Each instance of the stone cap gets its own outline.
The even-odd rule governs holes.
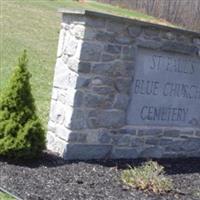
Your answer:
[[[196,37],[200,37],[200,33],[182,28],[173,27],[165,25],[158,24],[144,21],[136,19],[129,18],[107,13],[105,12],[100,12],[91,10],[83,9],[67,9],[61,8],[57,11],[63,14],[74,15],[78,15],[91,16],[105,18],[111,19],[116,21],[133,23],[134,24],[146,27],[157,28],[168,31],[173,31],[185,34],[189,34],[194,36]]]

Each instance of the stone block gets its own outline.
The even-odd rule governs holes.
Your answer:
[[[58,89],[54,87],[52,93],[52,99],[56,101],[58,98]]]
[[[191,138],[195,137],[194,131],[192,130],[181,130],[180,134],[180,138],[188,139]]]
[[[200,131],[197,130],[195,133],[196,136],[200,137]]]
[[[127,25],[123,23],[115,21],[112,21],[108,20],[106,26],[107,31],[110,32],[118,33],[123,32],[126,28]]]
[[[113,40],[113,42],[118,44],[125,45],[129,45],[133,44],[135,40],[127,34],[122,34],[124,33],[120,34],[116,34]]]
[[[85,40],[94,40],[96,36],[96,33],[97,31],[95,27],[88,27],[90,26],[85,27],[85,25],[81,24],[73,24],[72,28],[70,29],[70,33],[78,39]]]
[[[139,129],[138,132],[138,136],[152,136],[157,137],[162,136],[162,129],[157,128],[159,129],[152,128],[149,128],[145,129]]]
[[[53,132],[51,133],[55,133],[56,129],[56,123],[52,122],[54,121],[49,120],[48,125],[48,131]]]
[[[78,39],[83,39],[85,36],[85,26],[80,24],[76,24],[78,25],[74,25],[71,29],[70,31],[72,35],[73,35]]]
[[[191,138],[187,140],[184,142],[184,149],[186,152],[191,151],[199,151],[200,149],[200,138]]]
[[[105,28],[106,20],[102,18],[94,17],[90,18],[92,17],[86,17],[85,24],[86,24],[86,28],[87,26],[92,27],[99,29]]]
[[[86,133],[78,132],[72,132],[69,134],[68,141],[70,143],[86,143],[87,139],[87,134]]]
[[[143,137],[136,137],[138,138],[133,137],[132,140],[131,146],[134,147],[144,147],[144,143],[145,145],[144,141],[145,141]]]
[[[133,46],[127,46],[123,48],[123,50],[122,59],[128,61],[133,61],[135,59],[137,51],[137,48]]]
[[[198,52],[199,51],[197,47],[196,46],[188,45],[182,43],[167,41],[169,42],[164,42],[161,48],[161,50],[170,51],[180,53],[192,55],[196,55]]]
[[[144,29],[144,33],[145,37],[152,38],[159,38],[159,36],[160,30],[155,28],[149,27],[145,28]]]
[[[98,74],[106,76],[112,76],[113,74],[113,64],[111,63],[96,63],[98,64],[94,64],[92,67],[91,72],[95,74]]]
[[[75,55],[78,45],[78,42],[76,38],[70,37],[68,41],[66,42],[65,40],[65,44],[63,52],[64,54],[70,56]]]
[[[69,87],[73,88],[77,88],[76,85],[77,85],[78,75],[77,73],[72,71],[68,69],[65,69],[65,70],[67,74],[65,78],[66,82],[65,89],[67,89]]]
[[[193,38],[193,43],[199,45],[200,47],[200,37],[198,38]]]
[[[75,24],[85,25],[86,18],[80,15],[71,15],[63,14],[63,16],[62,21],[67,24],[74,24],[77,25]]]
[[[122,49],[121,45],[119,45],[109,44],[105,46],[105,50],[107,53],[114,54],[120,54],[121,53],[121,49]]]
[[[89,62],[95,61],[99,61],[101,57],[101,53],[103,49],[102,45],[93,43],[94,42],[84,42],[82,46],[80,58],[81,61],[91,61]]]
[[[139,155],[136,149],[132,148],[121,148],[115,147],[112,152],[111,158],[116,159],[134,159],[138,158],[138,154]]]
[[[115,86],[116,90],[120,93],[123,93],[128,94],[130,90],[131,84],[132,83],[131,78],[125,78],[127,79],[120,77],[118,78],[116,78],[115,81]]]
[[[173,141],[165,147],[165,151],[170,152],[177,152],[175,153],[180,152],[181,152],[185,150],[185,146],[184,148],[185,143],[184,140],[175,140],[177,141]]]
[[[163,148],[162,148],[158,146],[153,146],[155,147],[150,147],[145,149],[145,150],[141,152],[139,156],[141,157],[148,158],[161,158],[164,152]]]
[[[83,73],[89,73],[90,72],[91,64],[88,62],[79,62],[78,71],[78,72]]]
[[[118,61],[114,61],[112,64],[113,72],[113,76],[117,77],[118,76],[119,76],[127,78],[125,77],[131,77],[133,74],[133,62],[123,62],[125,61],[116,60]],[[133,57],[132,60],[133,61]]]
[[[125,69],[127,70],[125,71],[130,73],[127,73],[127,76],[133,77],[135,68],[135,61],[136,57],[133,58],[133,59],[129,61],[123,60],[123,64]]]
[[[85,95],[84,101],[83,103],[85,107],[90,108],[99,108],[103,109],[107,108],[111,108],[113,102],[113,98],[112,95],[100,95],[89,93]]]
[[[68,128],[72,130],[78,130],[87,128],[87,118],[86,114],[83,110],[75,108],[69,107],[71,106],[66,106],[65,109],[65,120],[64,124],[66,128]]]
[[[62,125],[57,125],[56,128],[55,135],[60,138],[66,141],[68,141],[69,137],[69,136],[71,133],[71,131]]]
[[[84,95],[84,93],[82,91],[74,89],[69,87],[67,91],[67,94],[65,98],[66,99],[66,103],[70,106],[77,107],[81,107],[83,103]]]
[[[127,108],[129,100],[129,96],[125,94],[116,94],[115,97],[113,105],[113,108],[125,110]]]
[[[169,40],[175,40],[176,38],[176,33],[174,32],[169,31],[165,32],[167,31],[162,31],[160,35],[161,37],[161,38]]]
[[[66,107],[60,102],[56,101],[52,101],[51,103],[50,114],[50,120],[54,122],[55,123],[62,124],[64,120],[65,111],[64,107]]]
[[[53,86],[57,88],[66,89],[67,87],[68,80],[67,82],[68,73],[66,65],[63,63],[62,59],[58,58],[60,59],[57,59],[56,65],[55,68],[55,72]]]
[[[48,132],[47,135],[47,148],[52,151],[58,153],[62,158],[67,144],[67,142],[61,139],[60,139],[50,132]]]
[[[62,22],[60,26],[62,30],[63,29],[68,30],[70,29],[70,25],[63,22]]]
[[[74,144],[68,144],[65,150],[64,155],[64,159],[71,160],[83,160],[100,159],[105,159],[110,157],[110,153],[112,149],[112,146],[110,145],[98,145]]]
[[[112,87],[114,85],[112,77],[104,76],[100,75],[96,75],[92,77],[90,83],[90,88],[97,86],[105,86]]]
[[[160,143],[159,141],[160,146],[164,146],[169,145],[173,142],[173,139],[164,138],[160,138]]]
[[[70,30],[70,33],[76,37],[77,39],[88,40],[94,40],[96,35],[96,28],[92,27],[85,27],[85,25],[77,24],[78,25],[74,24]]]
[[[65,89],[67,89],[69,87],[76,89],[85,88],[87,88],[90,82],[90,78],[89,77],[84,75],[85,74],[79,75],[77,73],[70,70],[66,70],[67,72],[67,77],[65,78],[66,80],[66,85]]]
[[[89,128],[117,128],[123,126],[125,123],[125,112],[117,110],[94,110],[89,113],[88,124]]]
[[[145,144],[150,145],[158,145],[160,140],[158,139],[160,138],[152,137],[147,137],[149,138],[145,138]]]
[[[87,144],[101,144],[99,140],[99,134],[101,133],[101,129],[103,128],[97,128],[99,129],[96,128],[92,129],[87,129],[91,131],[87,131],[86,129],[87,133]]]
[[[95,39],[100,42],[105,43],[109,43],[107,42],[111,43],[115,42],[113,40],[115,39],[113,39],[115,35],[116,34],[108,32],[102,31],[98,31],[96,34],[96,35]]]
[[[124,127],[120,129],[119,128],[119,132],[118,130],[119,134],[125,134],[134,135],[134,137],[137,133],[137,129],[130,127]]]
[[[177,129],[173,130],[167,129],[169,130],[164,130],[164,136],[169,137],[179,137],[181,132],[179,131],[181,130],[175,130]]]
[[[65,39],[66,31],[63,29],[61,29],[59,35],[59,40],[57,54],[57,58],[61,57],[63,53],[63,46]]]
[[[101,95],[109,95],[107,94],[111,95],[114,95],[115,91],[113,87],[105,86],[94,86],[90,88],[92,89],[91,90],[96,94]]]
[[[78,60],[74,58],[69,58],[67,65],[69,69],[70,69],[78,73],[78,72],[83,73],[89,73],[90,71],[91,64],[88,62],[81,62]]]
[[[64,64],[66,65],[67,64],[69,59],[69,55],[65,54],[63,54],[61,58]]]
[[[88,87],[90,82],[90,78],[86,76],[82,75],[79,75],[77,79],[75,88],[78,88],[76,89],[81,88],[87,88]]]
[[[115,60],[120,58],[121,55],[119,54],[113,54],[103,53],[101,59],[102,62],[107,62]]]
[[[180,156],[179,152],[173,153],[175,152],[165,152],[162,157],[163,158],[168,158],[172,159],[173,157],[173,159],[176,158],[180,157]],[[188,156],[185,154],[183,155],[185,156],[183,156],[182,152],[181,154],[183,157],[184,158]]]
[[[147,40],[141,39],[137,39],[137,42],[136,42],[139,48],[140,47],[147,48],[156,50],[161,48],[162,47],[162,43],[159,41]]]
[[[66,90],[62,90],[60,89],[58,93],[58,96],[57,101],[61,102],[64,106],[65,105],[67,101],[66,96],[67,98],[67,91]]]
[[[134,38],[139,36],[141,34],[142,30],[143,29],[139,26],[129,26],[128,28],[128,32],[130,36]]]
[[[192,39],[188,34],[187,36],[183,34],[179,33],[176,34],[176,39],[177,41],[185,44],[189,44],[192,43]]]
[[[98,142],[101,144],[111,144],[111,140],[112,138],[108,130],[106,129],[102,129],[98,134]]]
[[[113,136],[113,140],[112,144],[115,146],[126,146],[126,147],[130,146],[131,142],[131,136],[129,135],[122,135],[118,134],[118,135]]]
[[[84,41],[88,40],[92,41],[95,40],[97,32],[99,32],[97,31],[99,30],[94,27],[86,27],[84,37],[83,39],[86,40]]]

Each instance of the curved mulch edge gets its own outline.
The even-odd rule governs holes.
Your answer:
[[[123,169],[126,169],[128,165],[137,166],[146,160],[103,160],[99,161],[95,160],[81,161],[65,161],[61,158],[50,152],[44,152],[40,158],[36,160],[22,161],[12,161],[4,158],[0,158],[0,169],[1,177],[0,186],[6,189],[25,200],[37,200],[42,199],[46,200],[51,199],[62,200],[69,199],[85,199],[90,200],[97,199],[116,200],[114,199],[123,200],[141,200],[155,200],[160,199],[164,200],[179,199],[183,200],[194,199],[200,199],[200,196],[195,197],[192,192],[200,190],[200,158],[174,159],[163,159],[157,160],[159,164],[163,165],[165,168],[167,176],[170,176],[174,182],[175,188],[171,193],[160,195],[156,195],[152,193],[140,191],[123,185],[120,179],[120,175]]]

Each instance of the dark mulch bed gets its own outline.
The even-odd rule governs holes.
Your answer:
[[[42,157],[36,161],[22,162],[12,163],[0,157],[0,186],[6,189],[25,200],[69,200],[98,200],[102,199],[109,200],[174,200],[185,200],[200,199],[200,159],[193,158],[189,159],[172,159],[158,160],[159,163],[165,166],[166,172],[173,180],[175,187],[174,191],[163,195],[157,195],[150,193],[128,188],[121,183],[120,178],[121,171],[127,167],[127,164],[134,166],[141,164],[142,160],[125,160],[107,161],[67,162],[49,153],[44,153]]]

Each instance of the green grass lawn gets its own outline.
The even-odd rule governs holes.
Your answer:
[[[56,11],[60,8],[84,8],[112,13],[118,15],[154,22],[159,22],[161,21],[153,17],[142,14],[138,12],[131,11],[112,6],[111,5],[101,4],[94,1],[89,1],[83,4],[69,0],[10,0],[6,1],[0,1],[0,56],[0,94],[5,86],[14,66],[16,65],[18,56],[22,53],[23,49],[27,49],[29,57],[29,69],[32,74],[31,82],[36,103],[39,115],[46,128],[46,124],[48,117],[48,112],[51,93],[54,67],[56,59],[57,44],[58,40],[61,19],[60,18],[60,14]]]
[[[2,192],[0,192],[0,200],[13,200],[15,199],[6,194]]]

